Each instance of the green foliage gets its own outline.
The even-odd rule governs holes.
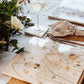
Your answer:
[[[24,48],[20,48],[17,46],[18,42],[18,40],[14,39],[10,39],[10,37],[13,37],[14,35],[18,35],[22,34],[18,31],[20,30],[16,30],[11,28],[11,24],[10,19],[11,21],[11,16],[16,16],[17,9],[16,6],[17,0],[11,0],[10,2],[2,1],[4,2],[0,3],[0,41],[6,41],[6,44],[0,44],[0,50],[4,50],[8,51],[10,46],[14,47],[13,48],[13,51],[16,51],[16,53],[24,52]],[[29,24],[31,27],[33,24],[34,23],[30,23],[30,19],[28,18],[27,20],[26,17],[19,17],[18,15],[18,17],[25,26]]]
[[[10,45],[11,45],[15,48],[12,50],[18,49],[17,43],[19,42],[15,39],[13,39],[10,41]]]
[[[0,44],[0,48],[1,50],[5,50],[8,51],[9,50],[9,46],[13,46],[15,48],[12,50],[17,50],[15,49],[19,50],[18,45],[17,47],[18,41],[15,39],[10,40],[10,37],[16,35],[17,33],[21,34],[17,31],[19,30],[12,29],[11,26],[12,25],[6,24],[6,20],[7,21],[11,19],[11,15],[12,16],[16,15],[17,8],[16,7],[17,0],[11,0],[10,2],[2,1],[4,2],[0,3],[0,40],[2,40],[6,41],[6,44]],[[10,22],[11,21],[9,21],[9,22]]]
[[[0,4],[0,19],[4,20],[2,21],[10,20],[11,17],[9,16],[12,16],[16,14],[16,6],[17,0],[11,0],[11,2],[8,2],[4,1],[1,3]]]
[[[34,26],[34,24],[29,22],[31,22],[31,19],[30,18],[26,18],[26,16],[18,16],[18,17],[22,23],[23,23],[26,28],[28,28],[30,26]]]
[[[19,53],[23,53],[24,52],[24,48],[20,48],[16,53],[18,54]]]

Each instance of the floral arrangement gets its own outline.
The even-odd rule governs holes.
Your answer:
[[[8,51],[10,46],[14,47],[13,48],[13,52],[14,51],[17,53],[24,52],[24,48],[19,48],[17,44],[18,44],[18,40],[16,39],[10,38],[16,35],[21,35],[21,30],[26,26],[33,26],[34,24],[29,22],[31,21],[30,18],[26,18],[25,16],[17,16],[17,13],[16,13],[19,6],[19,3],[18,5],[17,0],[10,0],[12,1],[3,0],[2,4],[1,2],[0,5],[0,50],[3,50]]]

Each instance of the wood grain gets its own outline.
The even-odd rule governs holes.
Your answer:
[[[78,84],[84,84],[84,70],[78,82]]]
[[[84,23],[79,22],[75,21],[67,20],[69,19],[64,19],[57,17],[55,17],[51,15],[52,16],[48,16],[49,19],[58,20],[67,21],[73,24],[81,25],[84,26]]]
[[[13,78],[7,83],[10,84],[31,84],[29,83],[25,82],[14,78]]]
[[[75,41],[84,42],[84,37],[82,36],[78,36],[72,35],[74,36],[70,36],[60,37],[67,40],[71,40]]]
[[[8,84],[30,84],[32,83],[28,83],[14,78],[12,78],[9,82]],[[84,84],[84,70],[78,82],[78,84]]]
[[[63,37],[63,39],[76,41],[83,42],[84,42],[84,37],[76,36],[65,36],[67,37]],[[14,78],[12,78],[9,82],[8,84],[31,84],[26,82],[25,82]],[[84,82],[83,83],[81,82],[83,81],[84,81],[83,78],[84,80],[84,72],[83,72],[78,82],[78,84],[82,84],[83,84]]]

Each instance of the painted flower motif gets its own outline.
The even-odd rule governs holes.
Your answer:
[[[11,16],[11,28],[14,29],[21,31],[24,27],[24,26],[19,19],[15,16]]]

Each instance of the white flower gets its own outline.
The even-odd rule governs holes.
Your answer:
[[[24,26],[19,19],[15,16],[11,16],[11,28],[14,29],[21,31],[22,28],[23,30]]]

